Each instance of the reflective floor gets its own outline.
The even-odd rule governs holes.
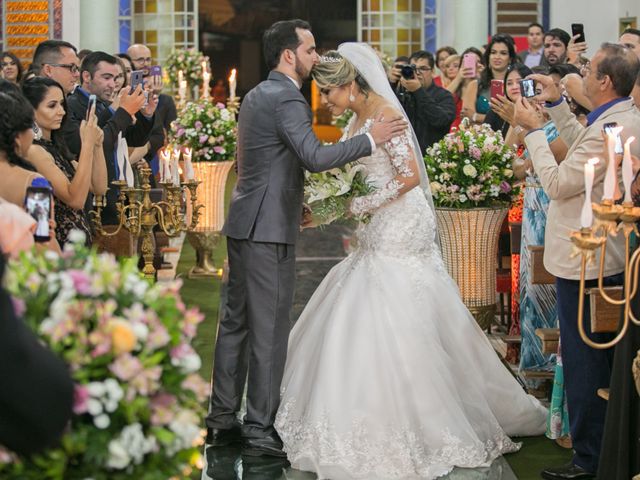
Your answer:
[[[293,469],[286,460],[273,457],[254,457],[242,456],[239,447],[205,447],[205,464],[202,474],[202,480],[311,480],[318,478],[314,474]],[[456,469],[448,475],[440,478],[446,480],[518,480],[504,458],[499,458],[489,468],[467,469]]]

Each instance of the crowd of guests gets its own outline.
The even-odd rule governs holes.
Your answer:
[[[149,48],[141,44],[132,45],[127,51],[113,55],[100,51],[78,50],[73,44],[58,40],[47,40],[38,45],[28,69],[24,69],[19,59],[11,52],[1,52],[2,64],[0,88],[0,198],[23,207],[27,190],[35,179],[44,179],[51,190],[55,205],[52,209],[52,236],[61,247],[67,242],[70,230],[76,229],[84,232],[88,244],[92,243],[93,233],[88,214],[92,207],[92,197],[106,195],[106,205],[102,212],[102,225],[113,225],[119,222],[115,205],[119,192],[110,182],[124,178],[132,183],[135,170],[119,171],[118,155],[127,154],[131,164],[138,167],[149,165],[157,169],[157,151],[165,145],[167,131],[177,116],[176,107],[172,97],[162,93],[162,78],[151,74],[151,67],[154,63]],[[130,88],[132,71],[143,71],[144,84]]]
[[[521,249],[520,292],[522,344],[521,369],[554,369],[556,373],[548,434],[551,438],[570,438],[575,454],[570,465],[548,468],[541,474],[546,479],[593,478],[599,470],[601,478],[629,478],[640,471],[638,425],[629,425],[629,415],[620,414],[634,400],[613,396],[617,387],[622,393],[628,378],[614,375],[610,408],[595,392],[609,386],[614,350],[594,350],[583,343],[576,329],[579,294],[580,259],[571,258],[570,232],[580,228],[580,213],[584,199],[583,166],[589,158],[603,156],[603,124],[614,122],[623,127],[623,139],[633,136],[640,139],[640,31],[628,28],[615,42],[603,44],[589,61],[585,56],[587,45],[558,27],[546,31],[537,22],[528,26],[528,49],[517,53],[514,40],[508,35],[496,33],[482,50],[470,46],[460,54],[451,47],[442,47],[434,54],[422,50],[394,60],[387,77],[409,117],[423,152],[463,121],[474,124],[489,123],[515,150],[514,172],[525,182]],[[89,244],[94,236],[87,215],[93,195],[106,195],[107,201],[101,221],[106,225],[119,223],[115,206],[118,190],[107,185],[134,172],[119,172],[118,150],[125,148],[133,165],[153,164],[158,150],[165,144],[167,131],[177,112],[172,97],[162,93],[162,79],[150,74],[153,61],[149,48],[140,44],[132,45],[125,54],[80,50],[66,41],[48,40],[39,44],[27,71],[12,52],[2,52],[0,89],[0,207],[24,206],[28,188],[35,182],[47,181],[55,201],[51,220],[52,238],[46,248],[58,249],[67,242],[71,229],[82,230]],[[605,285],[622,285],[624,265],[624,243],[621,236],[611,241],[605,265]],[[555,285],[532,285],[528,246],[545,244],[544,265],[556,278]],[[561,350],[553,357],[543,354],[534,330],[560,326]],[[596,166],[593,199],[602,196],[605,161]],[[628,357],[635,349],[626,345],[615,357],[621,371],[629,371]],[[519,82],[527,77],[535,81],[536,97],[523,98]],[[132,71],[142,70],[146,79],[144,86],[129,88]],[[588,285],[595,284],[598,274],[596,266],[587,270]],[[631,144],[634,156],[640,155],[640,141]],[[27,232],[35,230],[35,222],[23,221]],[[637,334],[628,336],[627,342],[640,342]],[[592,334],[593,339],[607,339],[605,334]],[[585,317],[590,313],[586,302]]]
[[[482,51],[472,47],[460,54],[451,47],[441,47],[435,55],[421,50],[408,57],[397,57],[388,72],[388,77],[409,117],[423,151],[463,121],[473,124],[486,123],[501,133],[516,155],[513,172],[524,181],[521,248],[520,253],[520,327],[522,338],[520,370],[551,370],[555,375],[547,436],[574,450],[572,463],[562,466],[550,466],[540,474],[547,479],[605,478],[630,478],[640,471],[640,453],[637,394],[630,386],[631,361],[640,345],[638,332],[632,332],[618,349],[616,361],[621,373],[614,374],[609,405],[597,395],[598,389],[610,387],[614,349],[596,350],[586,345],[579,335],[576,322],[579,302],[580,259],[572,257],[571,232],[580,229],[580,214],[584,199],[584,165],[590,157],[604,157],[603,124],[614,122],[623,127],[622,142],[633,136],[640,139],[640,30],[628,29],[618,38],[602,45],[590,60],[586,58],[587,43],[557,27],[546,31],[539,23],[532,23],[528,29],[528,49],[517,53],[514,40],[508,35],[496,33]],[[620,236],[610,241],[605,264],[605,285],[622,285],[624,266],[624,239]],[[530,247],[544,245],[544,266],[556,279],[555,284],[533,284],[531,277]],[[535,333],[537,328],[555,328],[560,326],[560,348],[557,355],[544,354]],[[606,162],[601,162],[596,168],[593,199],[601,199]],[[535,97],[523,98],[520,83],[523,79],[534,79]],[[598,265],[586,269],[587,287],[597,285]],[[606,334],[593,334],[588,330],[592,339],[602,342],[612,338]],[[640,153],[640,141],[630,144],[635,160]],[[637,204],[640,182],[634,182],[633,193]],[[590,318],[590,304],[586,301],[584,318]]]

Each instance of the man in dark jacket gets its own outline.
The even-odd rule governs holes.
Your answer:
[[[449,131],[456,114],[455,102],[451,93],[447,90],[436,85],[433,81],[434,58],[432,54],[426,51],[419,51],[412,54],[410,58],[410,64],[414,70],[413,78],[401,77],[400,82],[402,87],[397,94],[418,138],[422,156],[426,149],[444,137]]]
[[[141,87],[132,92],[125,88],[113,102],[112,97],[115,86],[115,78],[119,72],[116,58],[104,52],[93,52],[84,58],[81,69],[81,86],[77,87],[73,93],[67,97],[67,113],[62,128],[66,143],[72,153],[78,156],[81,146],[79,131],[80,124],[87,114],[89,95],[96,95],[96,114],[98,118],[98,124],[104,131],[103,145],[107,168],[109,187],[107,194],[107,206],[103,209],[102,222],[106,225],[117,224],[118,220],[115,205],[118,194],[117,189],[111,186],[111,182],[119,178],[119,174],[116,157],[118,136],[121,132],[130,147],[142,146],[147,143],[154,121],[154,113],[158,98],[150,94],[147,103]]]

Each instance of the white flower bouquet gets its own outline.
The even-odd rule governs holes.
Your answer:
[[[326,225],[338,220],[346,218],[349,212],[348,208],[351,198],[368,195],[373,189],[366,181],[362,173],[364,166],[356,164],[348,164],[340,168],[335,168],[327,171],[316,173],[307,172],[305,182],[305,201],[312,211],[313,223],[317,225]]]

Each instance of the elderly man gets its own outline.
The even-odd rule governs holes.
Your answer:
[[[80,62],[77,55],[76,47],[67,42],[59,40],[47,40],[39,44],[35,51],[33,61],[34,68],[39,76],[53,79],[61,85],[66,95],[72,93],[78,84],[80,73]]]
[[[609,387],[612,350],[596,350],[586,345],[578,334],[577,319],[579,296],[580,258],[572,258],[571,232],[580,230],[580,214],[585,198],[583,173],[585,163],[592,157],[602,157],[604,149],[602,131],[605,123],[615,122],[623,127],[622,136],[640,138],[640,114],[628,96],[640,71],[640,63],[633,53],[620,45],[604,43],[584,69],[584,91],[594,107],[589,115],[586,127],[581,126],[570,111],[558,88],[550,77],[536,75],[530,76],[542,85],[543,91],[537,98],[547,101],[547,110],[560,132],[560,136],[570,148],[564,160],[559,165],[555,160],[541,128],[543,122],[527,102],[519,100],[516,105],[516,123],[528,132],[525,137],[526,146],[531,155],[534,168],[550,201],[545,238],[544,266],[556,277],[557,301],[565,382],[572,440],[575,454],[571,463],[562,467],[548,468],[541,473],[544,479],[580,479],[593,478],[597,470],[607,403],[596,395],[597,389]],[[621,285],[625,259],[624,240],[621,235],[609,239],[604,269],[605,285]],[[596,166],[592,198],[602,198],[606,161],[601,161]],[[599,272],[597,262],[586,269],[587,288],[596,285]],[[609,338],[603,334],[592,334],[586,324],[587,331],[594,340],[601,342]],[[636,142],[631,146],[635,155],[640,154],[640,145]],[[584,317],[590,317],[589,302],[585,302]]]
[[[160,93],[162,86],[162,82],[161,77],[150,76],[150,69],[152,61],[151,51],[148,47],[142,44],[135,44],[128,47],[127,54],[131,57],[134,70],[143,70],[145,75],[154,91],[158,94],[158,103],[155,114],[154,124],[149,139],[149,151],[145,158],[152,166],[154,173],[157,169],[157,151],[164,146],[166,139],[166,134],[169,130],[172,122],[177,119],[177,111],[175,103],[172,96]]]

